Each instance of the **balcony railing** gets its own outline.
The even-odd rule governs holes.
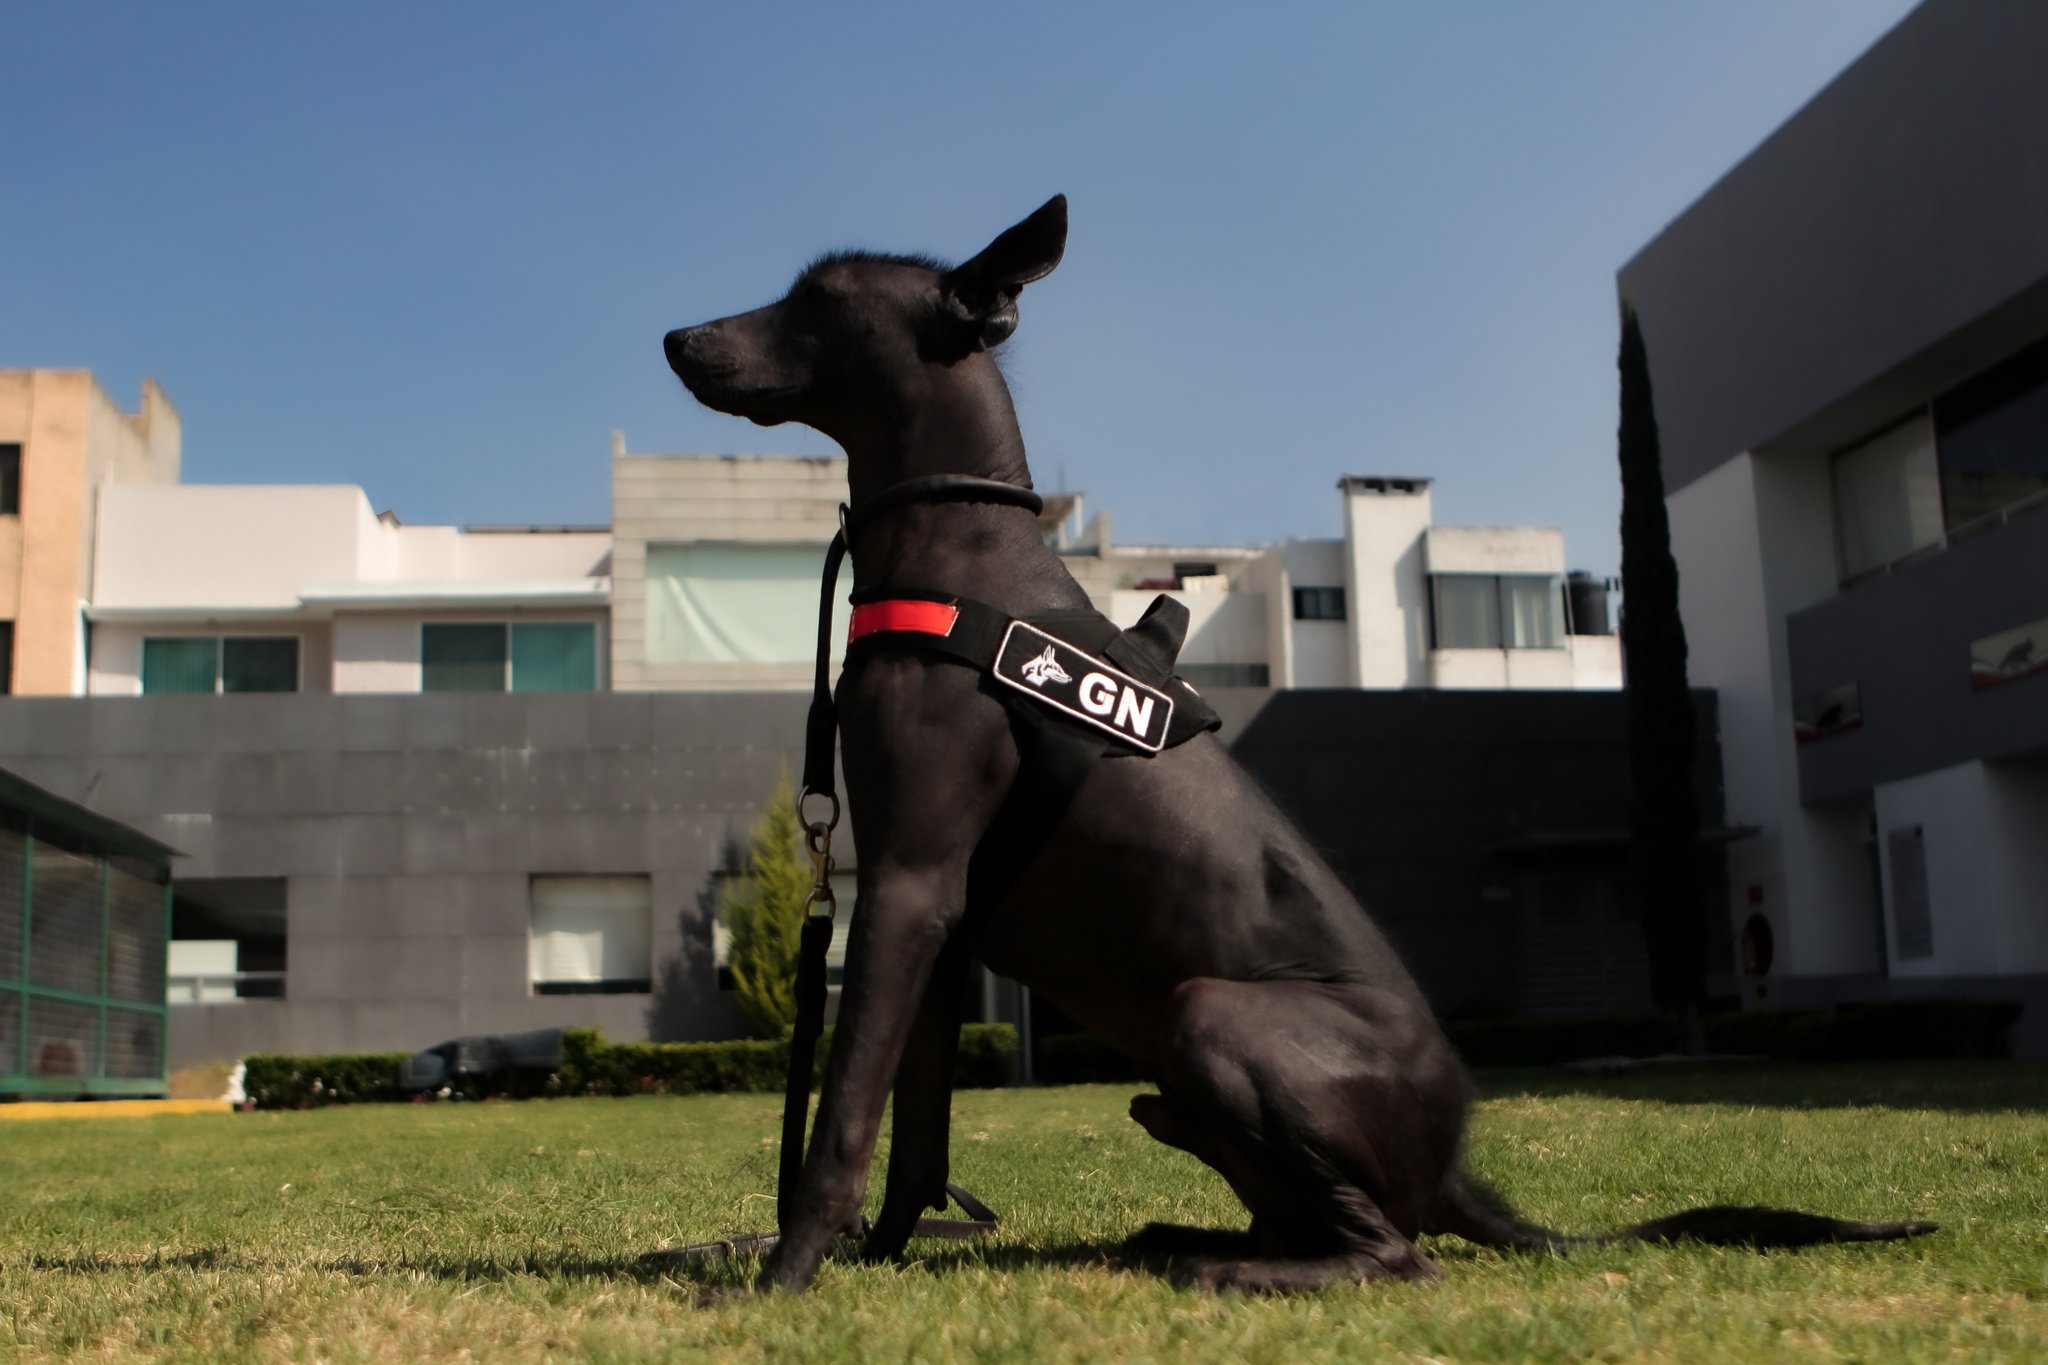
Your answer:
[[[171,974],[166,979],[166,1000],[170,1005],[239,1003],[248,999],[278,999],[283,997],[286,972],[281,971],[264,971],[207,972],[203,974]]]

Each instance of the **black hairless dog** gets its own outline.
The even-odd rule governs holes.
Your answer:
[[[899,1254],[923,1209],[943,1206],[961,975],[970,955],[1033,988],[1143,1065],[1160,1090],[1132,1101],[1131,1116],[1157,1139],[1192,1153],[1221,1174],[1252,1214],[1243,1233],[1152,1226],[1134,1241],[1189,1258],[1194,1280],[1207,1286],[1273,1290],[1439,1273],[1414,1242],[1419,1233],[1453,1233],[1489,1247],[1558,1248],[1574,1241],[1523,1221],[1460,1166],[1470,1089],[1463,1067],[1411,976],[1371,919],[1290,822],[1207,732],[1155,754],[1105,759],[1046,801],[1008,702],[984,675],[906,642],[851,652],[837,692],[859,888],[836,1036],[796,1206],[762,1274],[763,1285],[800,1290],[861,1207],[886,1096],[894,1085],[895,1115],[885,1199],[865,1248],[871,1256]],[[918,257],[842,252],[814,262],[776,303],[667,335],[669,365],[703,404],[766,425],[803,422],[846,448],[853,507],[923,475],[964,474],[1029,486],[1023,439],[991,349],[1015,331],[1020,289],[1052,272],[1065,249],[1067,204],[1058,196],[955,269]],[[959,594],[1017,618],[1044,619],[1090,606],[1026,508],[992,503],[908,501],[864,524],[852,545],[856,599],[903,589]],[[1777,1210],[1709,1208],[1646,1223],[1611,1237],[1769,1245],[1896,1238],[1933,1230],[1928,1223],[1858,1223]]]

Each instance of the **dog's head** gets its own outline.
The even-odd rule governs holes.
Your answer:
[[[699,401],[716,410],[772,426],[790,420],[815,427],[843,443],[897,423],[931,397],[948,372],[1006,340],[1018,326],[1017,300],[1023,286],[1050,274],[1062,257],[1067,229],[1066,200],[1061,194],[1000,235],[971,259],[953,269],[923,258],[852,252],[828,254],[804,270],[784,297],[760,309],[669,332],[663,346],[671,368]]]

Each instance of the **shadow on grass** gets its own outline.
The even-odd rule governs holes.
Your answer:
[[[426,1255],[332,1258],[310,1263],[240,1253],[223,1246],[183,1251],[128,1255],[90,1252],[26,1257],[20,1264],[35,1270],[81,1275],[142,1274],[187,1270],[268,1273],[297,1269],[361,1277],[418,1276],[463,1284],[523,1278],[624,1280],[649,1285],[665,1282],[687,1290],[725,1289],[750,1283],[761,1265],[759,1255],[709,1256],[679,1261],[657,1252],[594,1257],[541,1251],[507,1256],[449,1257]],[[968,1271],[1008,1272],[1025,1269],[1091,1266],[1176,1278],[1178,1261],[1174,1256],[1133,1248],[1123,1239],[1043,1245],[938,1243],[922,1255],[917,1249],[894,1264],[941,1276]],[[832,1259],[850,1262],[859,1258],[850,1246],[834,1252]]]
[[[2048,1111],[2048,1065],[2036,1061],[1968,1061],[1814,1064],[1680,1062],[1608,1072],[1559,1068],[1486,1070],[1475,1075],[1483,1099],[1596,1097],[1670,1104],[1709,1104],[1798,1109],[1873,1107],[1970,1113]]]

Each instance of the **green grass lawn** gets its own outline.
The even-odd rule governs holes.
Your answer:
[[[1447,1272],[1439,1284],[1351,1287],[1279,1300],[1204,1296],[1116,1264],[1116,1242],[1146,1220],[1240,1223],[1228,1190],[1191,1159],[1151,1142],[1123,1114],[1132,1086],[964,1093],[956,1101],[954,1173],[1005,1215],[1002,1233],[984,1243],[915,1242],[907,1267],[830,1261],[807,1297],[699,1303],[704,1286],[740,1279],[744,1266],[661,1273],[636,1264],[647,1249],[772,1225],[777,1101],[752,1095],[338,1109],[304,1113],[8,1124],[0,1128],[0,1355],[10,1359],[488,1360],[839,1359],[1221,1360],[2048,1360],[2048,1069],[2015,1063],[1783,1068],[1583,1079],[1552,1072],[1492,1076],[1473,1130],[1473,1164],[1533,1216],[1572,1231],[1609,1227],[1700,1202],[1768,1202],[1863,1218],[1937,1218],[1945,1230],[1912,1243],[1760,1254],[1702,1248],[1610,1248],[1563,1257],[1495,1255],[1443,1238],[1427,1246]]]

